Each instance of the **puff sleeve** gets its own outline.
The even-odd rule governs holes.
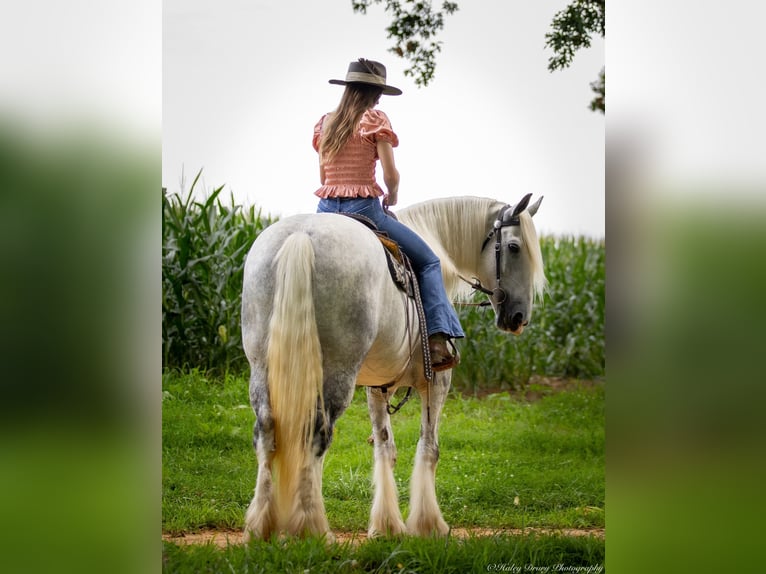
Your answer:
[[[324,114],[320,119],[314,126],[312,142],[313,147],[318,153],[321,137],[321,131],[324,121],[328,114]]]
[[[397,147],[399,143],[398,137],[393,130],[390,121],[385,113],[379,110],[371,109],[366,111],[362,118],[360,129],[361,136],[374,142],[383,141],[390,143],[393,147]]]

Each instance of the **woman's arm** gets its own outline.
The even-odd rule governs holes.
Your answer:
[[[377,141],[377,149],[383,171],[384,182],[388,193],[384,196],[383,203],[386,206],[395,206],[398,200],[398,189],[400,178],[399,173],[395,165],[393,149],[391,143],[384,141]]]

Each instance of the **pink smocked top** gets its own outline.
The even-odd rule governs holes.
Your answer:
[[[321,198],[354,197],[381,197],[384,193],[375,178],[375,166],[378,159],[377,141],[387,141],[394,147],[398,146],[398,137],[392,130],[390,122],[385,113],[379,110],[369,109],[362,116],[358,132],[351,137],[337,155],[330,161],[324,165],[325,182],[314,194]],[[313,146],[315,150],[319,151],[322,127],[328,114],[324,114],[314,127]]]

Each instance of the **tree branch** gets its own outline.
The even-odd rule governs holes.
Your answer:
[[[434,10],[431,2],[427,0],[385,0],[385,10],[392,15],[392,21],[386,29],[389,38],[395,41],[393,47],[389,48],[390,52],[410,62],[410,67],[405,70],[404,74],[413,78],[417,86],[425,87],[433,80],[436,64],[436,54],[441,51],[441,43],[434,38],[444,26],[444,15],[453,13],[459,8],[456,2],[444,1],[440,10]],[[369,6],[382,3],[384,0],[352,0],[353,11],[366,14]]]

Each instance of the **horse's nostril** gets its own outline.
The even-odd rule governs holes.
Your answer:
[[[518,312],[514,314],[512,318],[512,322],[513,326],[526,325],[526,322],[524,322],[524,318],[522,313]]]

